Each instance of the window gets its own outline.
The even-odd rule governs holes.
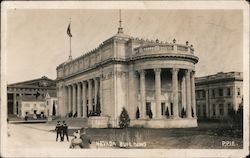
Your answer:
[[[34,104],[34,107],[36,107],[36,104]]]
[[[165,103],[161,103],[161,115],[165,115]]]
[[[205,98],[205,91],[202,91],[202,97]]]
[[[231,91],[230,88],[227,88],[227,96],[230,96],[231,95]]]
[[[216,107],[214,103],[213,105],[213,113],[214,117],[216,114]]]
[[[200,116],[200,105],[197,105],[197,115]]]
[[[222,117],[224,114],[224,105],[223,104],[219,104],[219,112]]]
[[[219,96],[223,96],[223,89],[221,87],[219,90]]]
[[[172,116],[173,114],[173,103],[171,103],[170,110]]]
[[[215,89],[213,89],[212,92],[212,97],[215,98]]]
[[[237,91],[238,96],[240,96],[241,92],[240,93],[240,88],[238,88]]]
[[[49,101],[48,100],[46,104],[49,105]]]
[[[232,114],[233,108],[231,104],[232,103],[228,103],[228,115]]]

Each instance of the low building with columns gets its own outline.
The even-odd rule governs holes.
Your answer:
[[[43,77],[31,80],[16,83],[8,84],[7,87],[7,111],[8,117],[14,117],[19,116],[17,117],[22,117],[22,101],[28,101],[33,102],[37,100],[39,100],[38,97],[43,96],[44,99],[46,93],[52,93],[56,94],[56,84],[55,80],[50,79],[45,76],[43,76]]]
[[[77,117],[88,117],[91,121],[90,111],[96,111],[98,106],[100,106],[100,116],[95,116],[95,118],[100,117],[99,121],[106,120],[110,127],[118,127],[119,116],[123,107],[125,107],[131,120],[130,126],[142,126],[152,128],[170,128],[197,127],[195,96],[195,85],[194,81],[195,71],[195,65],[198,61],[198,57],[194,55],[194,47],[187,42],[184,44],[177,44],[175,38],[172,43],[164,42],[160,42],[159,40],[151,41],[132,37],[124,34],[120,26],[117,34],[106,40],[93,50],[74,59],[70,59],[64,62],[57,67],[57,91],[59,108],[59,112],[62,117],[66,117],[70,114]],[[183,118],[181,112],[183,108],[186,114]],[[136,118],[137,109],[139,109],[139,118]],[[168,107],[169,117],[166,117],[166,111]],[[151,111],[152,118],[149,117]]]
[[[219,72],[219,73],[212,75],[205,76],[196,78],[195,80],[196,88],[196,96],[197,112],[198,118],[202,119],[206,118],[211,119],[228,119],[230,110],[237,111],[243,100],[243,73],[241,72],[226,72],[228,73]]]

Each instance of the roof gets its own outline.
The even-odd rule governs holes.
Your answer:
[[[7,85],[8,89],[9,87],[16,88],[49,88],[56,89],[56,81],[48,78],[45,76],[41,76],[43,77],[31,80],[25,81],[9,84]]]
[[[236,81],[243,81],[243,73],[241,72],[218,72],[217,74],[211,75],[200,77],[196,77],[195,79],[195,83],[198,84],[202,84],[215,83],[219,82]]]

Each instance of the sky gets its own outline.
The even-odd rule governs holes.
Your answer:
[[[56,67],[60,64],[68,59],[69,53],[69,38],[66,32],[69,22],[71,16],[72,50],[72,56],[75,58],[95,48],[102,42],[116,34],[119,23],[119,10],[98,10],[76,9],[72,10],[68,9],[33,9],[26,10],[16,9],[12,9],[7,11],[7,83],[9,84],[38,78],[46,76],[52,79],[56,79]],[[125,34],[136,37],[152,40],[157,40],[171,42],[175,38],[179,44],[183,44],[187,41],[194,46],[195,55],[200,59],[195,68],[197,77],[214,74],[218,72],[243,71],[243,22],[242,11],[238,10],[131,10],[122,10],[122,24]]]

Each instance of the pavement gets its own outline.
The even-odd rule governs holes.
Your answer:
[[[45,148],[51,148],[49,147],[67,149],[69,148],[70,142],[64,141],[65,142],[56,141],[56,132],[52,132],[55,128],[56,127],[52,125],[42,124],[8,124],[9,131],[10,135],[7,139],[7,143],[6,144],[9,149],[31,148],[40,148],[38,149]],[[74,137],[70,136],[69,136],[69,140],[70,140]]]

